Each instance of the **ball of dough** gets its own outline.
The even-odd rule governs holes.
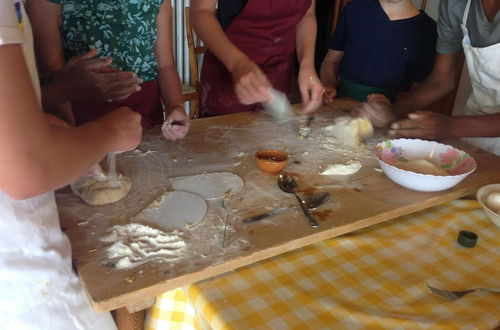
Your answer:
[[[119,175],[115,178],[110,180],[110,177],[83,177],[71,186],[73,192],[81,197],[84,202],[92,206],[110,204],[118,201],[122,199],[127,195],[131,188],[131,179],[123,175]]]
[[[498,213],[498,212],[500,209],[500,192],[490,192],[486,198],[485,203],[487,207],[494,211]]]
[[[363,141],[373,136],[373,127],[371,123],[367,118],[363,117],[358,117],[342,116],[335,119],[334,124],[329,126],[324,129],[325,133],[333,135],[343,143],[347,145],[357,147],[361,146]]]

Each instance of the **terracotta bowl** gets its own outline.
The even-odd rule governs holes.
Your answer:
[[[281,151],[275,150],[266,149],[255,152],[256,163],[258,167],[262,172],[263,174],[268,175],[276,175],[280,173],[287,166],[288,160],[288,155]]]

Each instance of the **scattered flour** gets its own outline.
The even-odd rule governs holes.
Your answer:
[[[320,174],[324,175],[349,175],[353,174],[357,172],[361,169],[362,165],[359,161],[349,161],[348,163],[344,164],[335,164],[328,166],[329,167]]]
[[[186,246],[184,240],[179,236],[177,230],[168,234],[160,230],[156,229],[137,223],[131,223],[126,225],[116,225],[110,228],[106,236],[101,237],[101,241],[111,243],[111,245],[106,248],[107,256],[117,269],[129,268],[137,266],[153,259],[159,259],[171,261],[180,258],[182,252]]]

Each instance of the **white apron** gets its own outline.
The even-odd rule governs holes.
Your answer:
[[[472,88],[472,93],[468,99],[464,113],[469,116],[488,115],[500,113],[500,43],[495,44],[484,48],[476,48],[471,45],[469,34],[466,24],[470,8],[471,0],[468,0],[465,9],[461,26],[464,36],[462,43],[467,63],[468,72],[470,77]],[[482,149],[493,153],[500,157],[500,137],[490,138],[465,138],[461,139]]]

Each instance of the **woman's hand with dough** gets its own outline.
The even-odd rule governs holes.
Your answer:
[[[162,133],[166,139],[171,140],[183,139],[189,130],[190,126],[190,121],[188,117],[187,117],[183,108],[179,107],[172,110],[167,117],[162,127]]]
[[[299,72],[298,81],[299,87],[301,94],[303,104],[303,108],[299,111],[304,114],[310,113],[318,109],[319,106],[321,106],[324,89],[323,85],[320,80],[315,71],[314,67],[302,66]]]

